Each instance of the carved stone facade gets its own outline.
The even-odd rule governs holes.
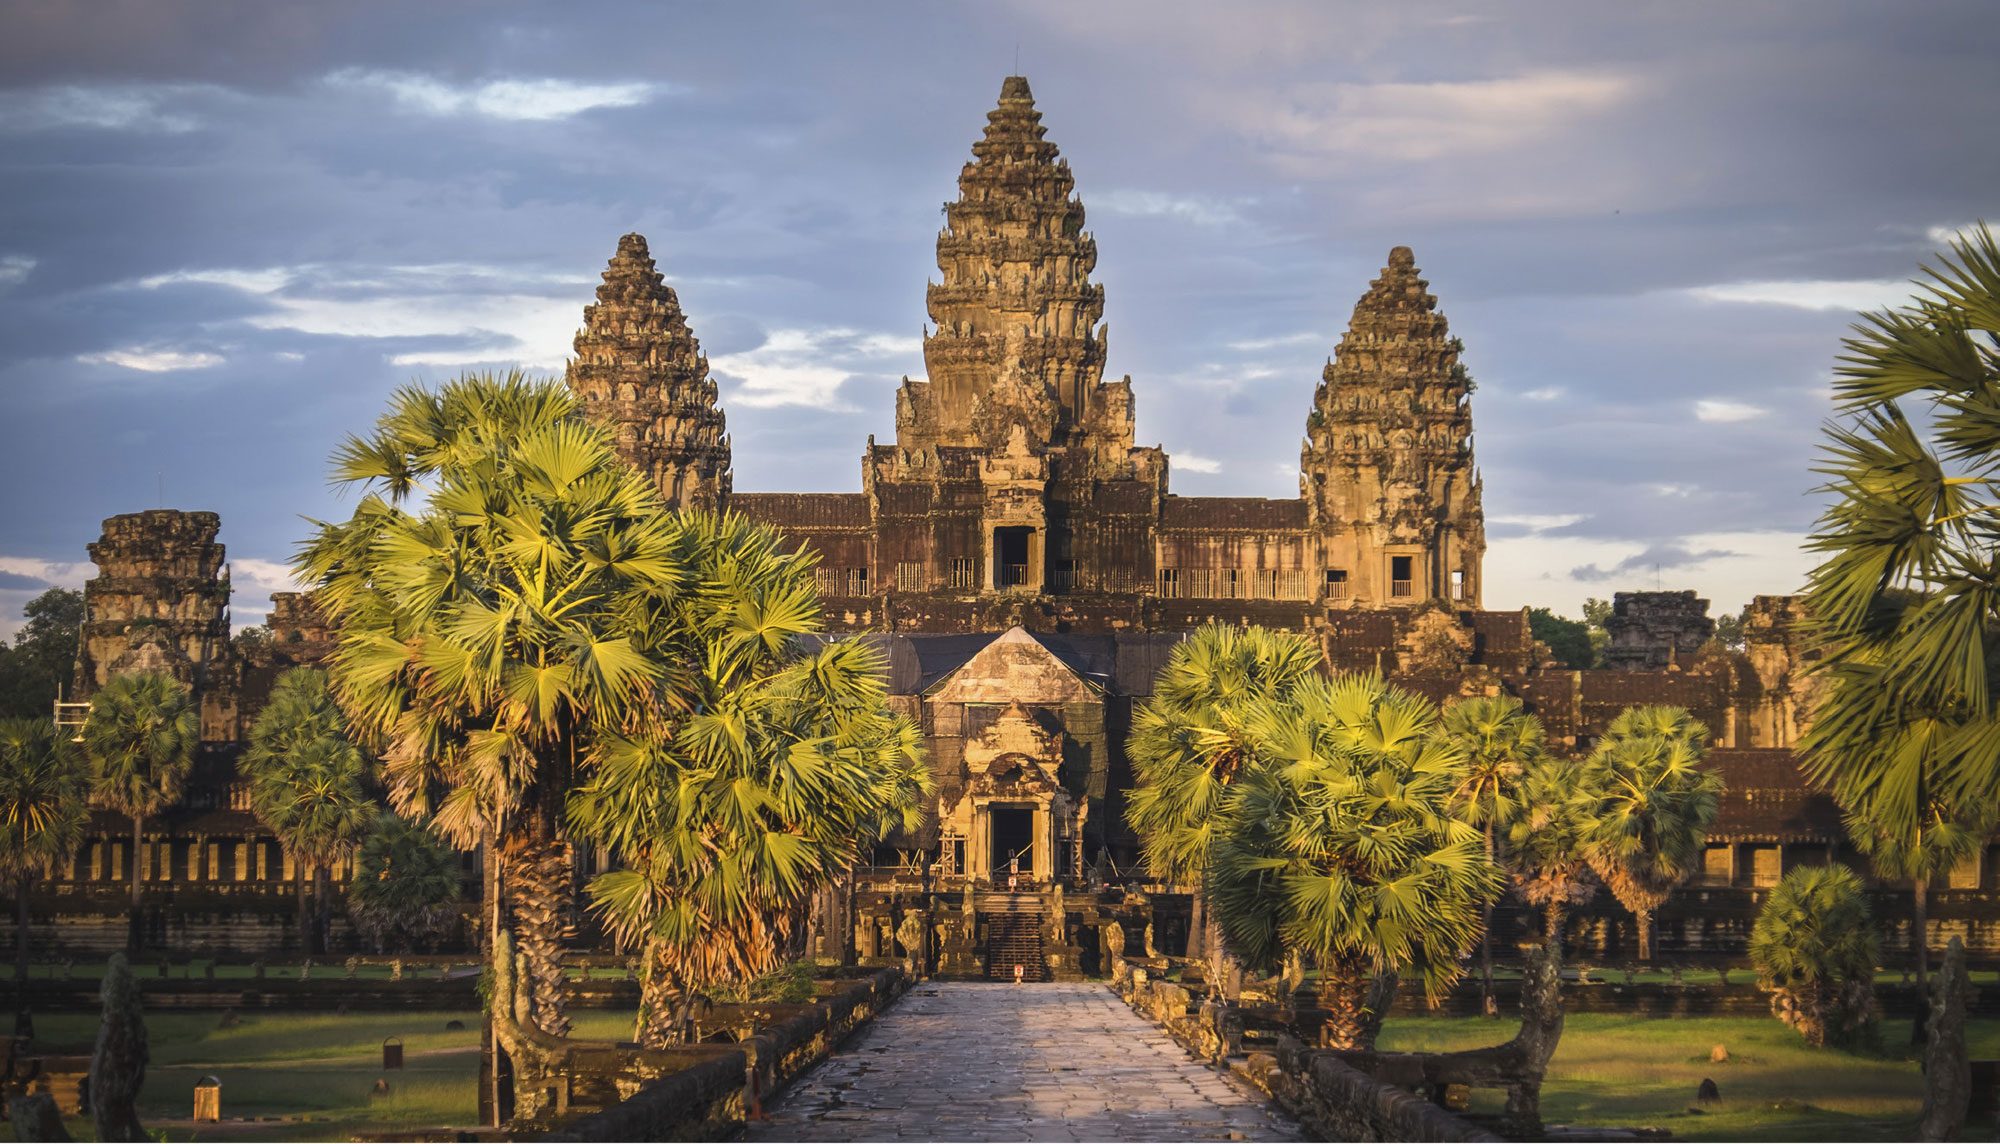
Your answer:
[[[674,290],[664,284],[642,235],[625,234],[602,277],[595,304],[584,308],[584,327],[576,336],[566,381],[585,410],[615,433],[621,456],[653,479],[672,504],[693,508],[718,509],[730,489],[730,445],[708,364],[689,328]]]
[[[1104,289],[1089,279],[1098,255],[1069,166],[1048,139],[1025,78],[1007,78],[936,242],[941,279],[927,288],[926,380],[905,379],[897,394],[894,444],[867,444],[860,493],[729,493],[726,454],[680,446],[673,456],[705,456],[702,480],[689,481],[689,462],[662,463],[654,437],[684,439],[685,430],[653,432],[656,408],[694,408],[710,444],[720,437],[712,383],[690,381],[692,338],[636,235],[626,237],[587,320],[569,380],[590,411],[618,434],[621,450],[677,505],[720,503],[808,544],[820,555],[820,585],[834,629],[977,633],[1020,625],[1035,631],[1181,631],[1230,601],[1280,605],[1285,627],[1316,627],[1330,611],[1444,601],[1456,608],[1477,607],[1484,536],[1464,370],[1408,247],[1398,247],[1359,304],[1321,383],[1308,424],[1299,500],[1173,496],[1165,452],[1135,445],[1132,380],[1105,382]],[[653,308],[674,320],[633,321],[611,302],[641,295],[667,299]],[[679,372],[640,363],[682,361]]]
[[[1418,273],[1410,247],[1392,249],[1386,269],[1357,304],[1348,329],[1317,390],[1300,461],[1300,483],[1310,522],[1323,536],[1320,564],[1326,571],[1328,593],[1381,604],[1408,598],[1445,600],[1477,608],[1485,542],[1480,483],[1473,460],[1469,377],[1458,361],[1460,342],[1447,337],[1447,323]]]
[[[1715,633],[1715,622],[1708,615],[1709,601],[1698,599],[1694,590],[1673,592],[1623,592],[1615,594],[1613,610],[1605,625],[1610,640],[1602,655],[1606,668],[1659,670],[1675,667],[1693,655]]]
[[[100,574],[85,584],[85,613],[72,692],[74,701],[86,702],[113,677],[140,672],[163,672],[192,688],[201,702],[203,740],[227,741],[239,738],[236,699],[242,669],[230,645],[229,593],[224,546],[216,541],[221,521],[216,513],[158,509],[106,518],[100,538],[87,549]]]

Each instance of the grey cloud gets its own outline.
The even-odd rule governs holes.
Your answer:
[[[0,592],[20,591],[37,592],[51,587],[48,582],[40,578],[7,571],[0,570]]]
[[[1651,572],[1677,571],[1708,560],[1736,556],[1735,552],[1719,549],[1692,551],[1677,545],[1658,545],[1628,558],[1608,569],[1603,569],[1594,564],[1572,568],[1568,576],[1575,580],[1589,582],[1621,581],[1632,582]]]

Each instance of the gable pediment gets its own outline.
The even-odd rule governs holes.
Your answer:
[[[1101,700],[1100,691],[1018,625],[1003,634],[936,685],[930,696],[931,702],[974,704],[1020,704],[1028,706],[1061,706],[1069,703]]]

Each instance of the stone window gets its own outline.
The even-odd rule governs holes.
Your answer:
[[[845,577],[841,570],[821,566],[814,569],[815,586],[821,596],[839,595],[843,589]]]
[[[1262,599],[1274,599],[1277,594],[1277,570],[1257,569],[1252,572],[1252,591],[1255,598]]]
[[[848,594],[854,596],[864,596],[868,594],[868,569],[864,567],[848,569]]]
[[[1327,569],[1324,574],[1325,582],[1325,593],[1328,599],[1335,599],[1346,598],[1348,575],[1345,569]]]
[[[1215,594],[1217,598],[1244,598],[1248,595],[1238,569],[1222,569],[1217,572]]]
[[[975,560],[969,557],[953,557],[951,564],[951,587],[955,589],[974,589],[978,587]]]
[[[1704,854],[1704,865],[1700,877],[1700,882],[1705,885],[1726,886],[1730,884],[1732,871],[1732,848],[1730,844],[1708,844]]]
[[[1980,888],[1980,855],[1976,852],[1963,859],[1951,870],[1948,880],[1948,888],[1956,890],[1976,890]]]
[[[1465,573],[1461,570],[1454,570],[1451,574],[1451,598],[1455,600],[1461,600],[1465,598]]]
[[[923,590],[923,567],[920,563],[906,562],[899,562],[896,569],[896,586],[898,591],[907,592],[914,592]]]
[[[1047,586],[1053,592],[1067,592],[1075,590],[1077,586],[1076,562],[1072,559],[1059,559],[1054,562],[1050,570],[1050,580]]]
[[[1390,563],[1391,597],[1409,597],[1413,595],[1413,570],[1414,558],[1410,556],[1391,556]]]
[[[1179,598],[1182,594],[1181,589],[1180,570],[1176,568],[1161,568],[1158,573],[1159,581],[1159,595],[1164,598]]]
[[[1210,569],[1188,569],[1183,574],[1184,584],[1183,595],[1193,598],[1212,598],[1214,594],[1214,572]]]
[[[1304,600],[1309,598],[1307,591],[1307,576],[1305,570],[1289,570],[1278,573],[1278,597],[1287,600]]]
[[[1753,886],[1761,888],[1775,887],[1782,878],[1782,859],[1779,847],[1773,846],[1753,846],[1751,850],[1751,881]]]

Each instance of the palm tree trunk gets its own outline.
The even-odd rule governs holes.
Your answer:
[[[1201,960],[1206,952],[1207,935],[1206,928],[1207,920],[1201,882],[1197,881],[1193,891],[1188,937],[1184,955],[1191,960]]]
[[[1482,905],[1481,961],[1482,975],[1482,1012],[1489,1016],[1497,1015],[1493,992],[1493,967],[1491,937],[1493,914],[1493,903],[1489,900]],[[1495,852],[1495,829],[1494,816],[1489,813],[1486,823],[1485,837],[1486,855],[1489,862],[1493,860]]]
[[[1367,999],[1372,981],[1365,964],[1357,959],[1335,955],[1321,959],[1320,1004],[1329,1012],[1324,1024],[1325,1048],[1353,1050],[1366,1048],[1368,1022]]]
[[[302,955],[309,955],[313,952],[311,911],[309,893],[309,877],[306,864],[294,854],[295,870],[295,889],[299,943],[299,951]]]
[[[645,966],[641,982],[641,1001],[634,1038],[646,1049],[660,1049],[685,1042],[688,1022],[691,1011],[692,994],[687,984],[668,963],[657,944],[649,941],[642,952]]]
[[[1550,900],[1544,907],[1545,932],[1544,937],[1544,947],[1560,959],[1562,953],[1564,910],[1560,901]]]
[[[141,866],[139,854],[143,827],[143,815],[133,815],[132,845],[129,857],[131,868],[130,912],[128,927],[128,945],[130,954],[135,958],[141,953],[143,946],[143,936]]]
[[[314,952],[321,956],[330,953],[331,891],[331,865],[324,862],[315,866],[314,891],[315,916],[314,921]]]
[[[25,992],[29,959],[30,893],[32,874],[24,872],[17,883],[17,942],[15,972],[17,1000],[24,1009],[27,1000]]]
[[[1652,909],[1635,911],[1639,957],[1642,962],[1650,962],[1652,958],[1651,924]]]
[[[1928,966],[1927,901],[1928,877],[1913,877],[1913,918],[1911,944],[1915,973],[1914,977],[1917,991],[1916,1015],[1912,1028],[1911,1045],[1923,1045],[1927,1040],[1927,1029],[1930,1000],[1928,985]]]
[[[561,964],[561,932],[568,895],[569,865],[565,846],[554,837],[552,818],[542,815],[548,821],[525,823],[511,830],[500,846],[505,904],[513,922],[509,928],[516,944],[518,968],[529,997],[531,1017],[537,1027],[554,1036],[566,1036],[570,1026],[566,1016],[566,985]]]

